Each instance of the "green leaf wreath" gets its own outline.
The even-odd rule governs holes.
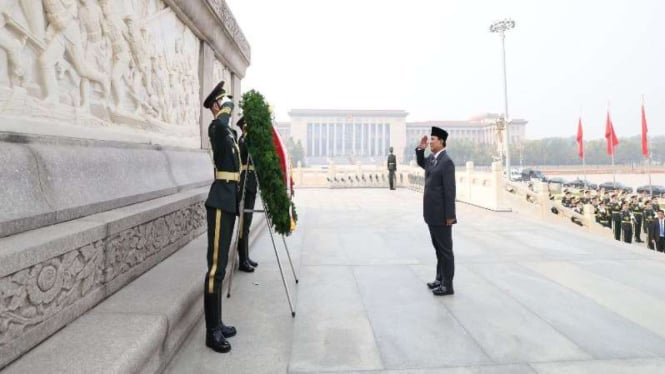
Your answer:
[[[241,105],[244,118],[247,124],[247,146],[252,158],[260,185],[261,198],[265,203],[267,209],[266,213],[270,219],[276,232],[283,235],[289,235],[292,230],[290,208],[294,213],[293,220],[298,220],[295,211],[295,206],[289,198],[282,170],[272,136],[272,122],[269,108],[263,96],[254,89],[243,94]]]

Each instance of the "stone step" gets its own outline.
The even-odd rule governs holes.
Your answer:
[[[5,369],[2,374],[40,372],[47,368],[49,373],[158,373],[163,370],[203,314],[202,288],[205,271],[207,236],[203,234],[125,287],[27,353]],[[253,220],[250,241],[250,247],[266,226],[264,215],[257,214]]]

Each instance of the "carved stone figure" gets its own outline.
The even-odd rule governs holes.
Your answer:
[[[120,18],[116,7],[117,1],[107,0],[100,0],[102,11],[105,18],[106,34],[111,44],[112,55],[111,82],[111,87],[114,103],[116,106],[120,105],[123,96],[122,87],[122,83],[123,77],[126,73],[129,67],[130,56],[127,44],[125,38],[125,33],[124,24]]]
[[[108,71],[109,52],[104,37],[103,15],[101,10],[94,0],[80,0],[81,6],[79,10],[79,17],[86,35],[85,44],[85,60],[89,63],[93,63],[97,69],[104,71]],[[83,79],[81,83],[81,88],[82,106],[88,106],[89,96],[89,80]]]
[[[138,26],[133,16],[124,17],[128,33],[128,40],[131,52],[132,52],[135,63],[142,75],[142,81],[149,95],[152,90],[152,73],[151,62],[148,48],[145,44],[145,40],[144,38],[147,30]]]
[[[55,66],[66,51],[72,65],[80,77],[99,83],[104,87],[104,93],[108,92],[108,83],[103,74],[89,64],[85,62],[80,29],[78,19],[78,2],[74,0],[43,0],[44,9],[49,23],[46,30],[46,44],[44,50],[38,58],[44,80],[45,100],[49,102],[58,102],[58,86],[56,78]]]
[[[21,43],[17,40],[4,28],[6,24],[4,13],[0,13],[0,48],[5,50],[7,57],[9,70],[11,71],[10,78],[10,82],[13,84],[19,84],[23,81],[24,71],[21,64],[21,51],[22,47]]]

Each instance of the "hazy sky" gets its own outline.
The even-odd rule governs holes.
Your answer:
[[[645,96],[650,135],[665,135],[665,0],[659,0],[362,0],[226,0],[252,47],[252,60],[243,83],[243,90],[258,89],[274,106],[278,121],[288,121],[288,110],[295,108],[350,109],[402,109],[409,112],[408,121],[465,119],[484,112],[503,112],[503,84],[499,35],[489,33],[489,25],[495,20],[510,17],[518,24],[506,37],[510,115],[528,120],[527,137],[575,136],[578,117],[581,113],[586,139],[603,138],[608,101],[618,137],[640,134],[640,97]]]

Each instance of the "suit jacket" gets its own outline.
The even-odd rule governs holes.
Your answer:
[[[238,173],[240,170],[240,161],[239,150],[237,145],[235,132],[230,128],[229,123],[233,103],[228,102],[223,105],[219,115],[210,124],[208,130],[213,156],[215,171],[233,172]],[[212,208],[220,209],[228,213],[237,214],[239,201],[238,192],[238,181],[215,180],[211,186],[205,205]]]
[[[655,222],[652,222],[650,226],[651,230],[651,237],[647,239],[650,241],[654,241],[658,242],[660,237],[660,222],[658,218],[656,217],[654,221]]]
[[[453,162],[448,155],[446,151],[442,151],[435,160],[433,153],[425,159],[423,150],[416,149],[417,164],[425,170],[425,180],[423,204],[423,214],[425,222],[429,225],[436,225],[441,226],[446,225],[446,219],[454,219],[456,224],[455,202],[456,194],[455,167]]]

